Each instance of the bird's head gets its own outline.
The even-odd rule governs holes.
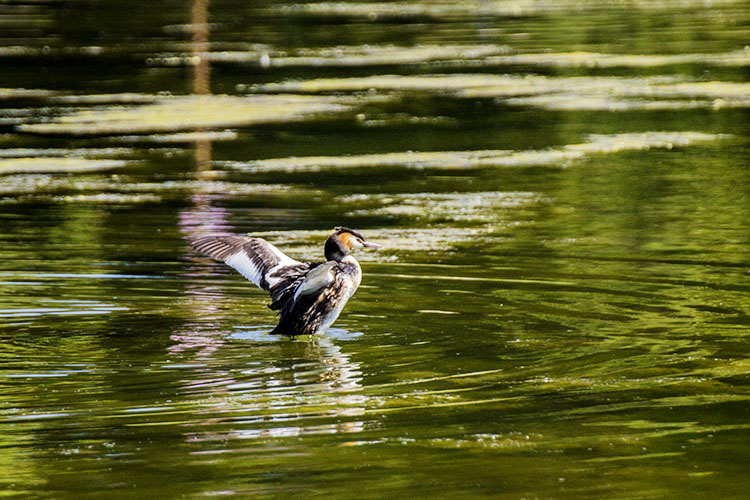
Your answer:
[[[325,255],[327,260],[335,260],[339,261],[344,257],[350,253],[352,249],[365,248],[380,248],[380,245],[366,241],[364,237],[359,233],[348,228],[342,227],[336,227],[333,232],[326,241],[325,246]]]

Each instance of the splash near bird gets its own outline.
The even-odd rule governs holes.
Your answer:
[[[276,247],[263,239],[230,235],[202,236],[188,238],[190,245],[198,251],[223,262],[237,270],[246,278],[262,289],[270,293],[272,301],[269,307],[279,312],[279,324],[269,333],[289,336],[321,334],[332,325],[361,282],[362,273],[358,261],[350,254],[351,250],[361,248],[377,248],[381,246],[366,241],[360,233],[344,227],[336,227],[324,245],[325,262],[300,262],[289,257]]]

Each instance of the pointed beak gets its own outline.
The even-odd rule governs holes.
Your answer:
[[[378,248],[382,248],[381,245],[373,243],[367,241],[363,241],[362,243],[365,248],[373,248],[377,249]]]

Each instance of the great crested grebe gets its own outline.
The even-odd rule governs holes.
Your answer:
[[[346,227],[336,227],[325,243],[324,251],[326,262],[300,262],[289,257],[275,246],[260,238],[244,237],[232,235],[202,236],[188,238],[190,245],[195,249],[234,268],[254,284],[270,293],[272,301],[269,307],[280,314],[279,324],[269,333],[291,336],[319,334],[332,325],[360,284],[362,275],[359,263],[349,252],[353,249],[366,247],[375,249],[381,246],[366,241],[362,235]]]

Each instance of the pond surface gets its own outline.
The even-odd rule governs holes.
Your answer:
[[[118,2],[41,1],[0,4],[0,444],[0,497],[7,498],[687,498],[747,498],[750,451],[750,7],[746,1],[549,1],[314,3],[216,1]],[[318,338],[285,339],[267,335],[276,321],[265,294],[224,265],[199,256],[186,245],[186,237],[211,232],[249,233],[266,238],[297,259],[321,259],[323,238],[338,224],[355,228],[384,249],[359,253],[364,282],[331,331]]]

